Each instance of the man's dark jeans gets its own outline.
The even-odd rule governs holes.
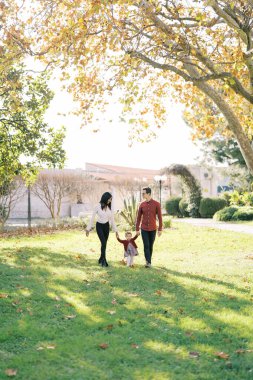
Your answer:
[[[155,240],[156,234],[156,230],[152,231],[148,231],[141,229],[141,234],[144,246],[144,253],[146,261],[151,264],[151,260],[153,251],[153,245]]]

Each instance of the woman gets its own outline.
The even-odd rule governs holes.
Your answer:
[[[86,229],[86,235],[88,238],[89,233],[92,228],[96,214],[97,214],[96,231],[101,243],[101,255],[98,262],[101,266],[105,267],[109,266],[106,260],[106,248],[107,242],[109,235],[110,223],[114,232],[118,232],[115,224],[114,219],[113,213],[111,210],[112,196],[109,192],[105,192],[102,196],[100,201],[98,205],[94,208],[92,216],[89,224]]]

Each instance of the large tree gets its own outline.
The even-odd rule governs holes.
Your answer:
[[[8,78],[9,82],[8,87],[0,95],[0,182],[11,181],[17,175],[27,177],[35,173],[37,169],[44,165],[54,167],[61,167],[65,160],[65,152],[62,147],[63,141],[65,134],[64,129],[55,130],[44,121],[44,115],[48,107],[53,96],[47,85],[44,75],[35,76],[27,75],[22,67],[16,68],[12,67],[8,72]],[[1,88],[5,87],[5,79],[0,77]]]
[[[25,46],[29,36],[33,42],[33,47],[28,49],[33,54],[39,54],[47,62],[53,61],[56,67],[61,67],[63,79],[72,77],[69,88],[80,103],[80,109],[83,113],[87,123],[93,120],[95,110],[103,110],[115,88],[121,89],[124,112],[132,115],[128,121],[136,128],[137,136],[151,124],[159,127],[163,124],[169,123],[166,112],[169,96],[177,97],[187,106],[188,117],[194,118],[196,109],[201,108],[205,120],[196,120],[196,127],[199,133],[210,136],[219,128],[223,132],[230,131],[237,141],[249,169],[253,172],[253,152],[250,142],[252,135],[253,71],[253,40],[252,25],[253,5],[252,0],[227,1],[223,0],[125,0],[70,0],[61,1],[40,0],[27,1],[32,16],[27,18],[28,31],[33,30],[33,34],[26,34]],[[217,111],[210,114],[208,103]]]

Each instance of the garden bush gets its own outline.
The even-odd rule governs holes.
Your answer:
[[[178,217],[182,216],[180,212],[179,205],[179,203],[181,199],[181,197],[170,197],[166,202],[165,206],[166,212],[170,215],[174,216],[178,216]]]
[[[243,205],[248,206],[253,206],[253,192],[244,192],[241,196],[241,200],[243,204]]]
[[[239,207],[237,206],[228,206],[230,207],[226,207],[218,211],[214,214],[213,219],[219,221],[228,221],[232,220],[233,214],[237,211]]]
[[[253,207],[240,207],[235,212],[232,217],[232,220],[236,221],[241,220],[253,220]]]
[[[225,191],[227,192],[223,192],[220,194],[220,198],[224,199],[226,202],[226,206],[230,206],[230,204],[231,192]]]
[[[202,218],[212,218],[215,213],[220,210],[226,207],[227,203],[225,199],[216,197],[217,198],[213,197],[214,198],[202,198],[200,202],[200,205],[199,212]]]
[[[164,216],[163,219],[163,228],[171,228],[172,224],[172,218],[168,216]]]
[[[183,217],[187,217],[189,216],[189,212],[187,211],[188,207],[188,202],[183,198],[182,198],[179,203],[179,207],[180,213],[181,213]]]

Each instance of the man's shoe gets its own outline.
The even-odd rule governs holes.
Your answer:
[[[147,262],[145,266],[145,268],[151,268],[151,263],[149,263]]]

